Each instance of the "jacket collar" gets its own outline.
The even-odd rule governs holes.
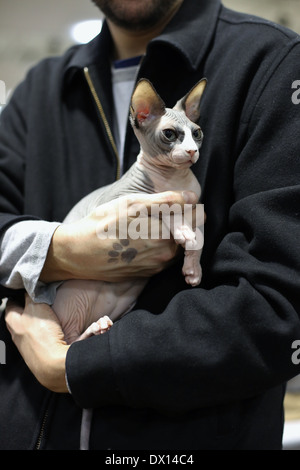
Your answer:
[[[151,41],[148,46],[148,50],[162,43],[167,44],[176,49],[186,60],[191,68],[195,71],[205,54],[214,33],[221,5],[221,0],[184,0],[183,4],[162,33],[162,34]],[[112,42],[107,23],[104,21],[103,27],[101,32],[96,38],[86,45],[78,46],[70,62],[68,63],[67,70],[74,67],[81,69],[90,65],[102,63],[103,60],[108,61],[111,48]]]
[[[162,42],[167,43],[178,51],[186,60],[192,69],[196,70],[204,56],[214,34],[221,6],[221,0],[185,0],[177,13],[172,19],[160,36],[152,40],[149,45],[149,49]]]
[[[75,46],[75,51],[70,61],[67,66],[67,69],[74,68],[72,67],[83,69],[84,67],[88,67],[92,65],[102,63],[102,59],[109,60],[111,47],[112,47],[112,40],[107,23],[104,21],[101,33],[88,43],[80,46]]]

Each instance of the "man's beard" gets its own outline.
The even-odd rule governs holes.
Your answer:
[[[173,11],[174,7],[179,3],[179,0],[92,0],[100,9],[103,13],[110,21],[118,26],[128,30],[140,31],[149,29],[161,21],[169,12]]]

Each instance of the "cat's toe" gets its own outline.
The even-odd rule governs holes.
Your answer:
[[[191,268],[187,268],[189,269],[183,269],[183,275],[186,276],[193,276],[194,274],[194,270]]]
[[[192,287],[194,287],[200,284],[200,278],[198,277],[196,277],[192,279],[190,284],[191,284]]]
[[[96,334],[102,334],[109,330],[113,323],[109,317],[107,316],[103,316],[105,317],[102,317],[96,322],[99,328],[99,332]]]
[[[202,277],[202,270],[198,267],[194,268],[188,268],[184,270],[183,275],[184,273],[186,283],[194,287],[200,284]]]

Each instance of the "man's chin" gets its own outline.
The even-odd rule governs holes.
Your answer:
[[[168,13],[173,11],[179,0],[147,0],[147,2],[142,2],[139,0],[92,0],[99,8],[108,20],[125,30],[138,31],[145,31],[155,26],[162,21],[162,18],[167,17]]]

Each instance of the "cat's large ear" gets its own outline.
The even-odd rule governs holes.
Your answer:
[[[149,123],[154,119],[162,116],[165,112],[165,104],[156,91],[150,81],[146,79],[141,79],[138,83],[134,91],[131,99],[130,114],[131,122],[138,128]]]
[[[180,111],[184,111],[188,118],[193,122],[197,122],[200,116],[200,105],[201,99],[207,83],[207,79],[203,78],[181,99],[177,102],[174,108],[175,109]]]

